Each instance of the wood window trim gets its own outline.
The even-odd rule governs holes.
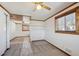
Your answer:
[[[76,23],[75,28],[76,26],[76,31],[61,31],[63,30],[59,31],[61,30],[56,30],[56,21],[57,19],[62,17],[65,16],[69,15],[70,14],[75,12],[76,14],[76,10],[79,9],[79,6],[75,7],[75,8],[68,11],[59,15],[55,17],[55,33],[59,33],[68,34],[74,34],[79,35],[79,31],[78,33],[77,29],[79,25],[77,27],[77,20],[78,22],[77,17],[77,13],[75,18],[76,22],[75,20]]]
[[[63,13],[55,17],[55,20],[59,18],[70,14],[77,11],[75,10],[79,8],[79,6],[76,7]],[[62,12],[63,12],[63,11],[62,10]]]
[[[16,21],[22,21],[23,16],[22,15],[10,14],[10,19],[12,19]]]
[[[22,32],[23,31],[29,31],[29,27],[28,25],[22,25]],[[28,27],[28,29],[24,29],[23,27],[26,26]]]
[[[78,35],[79,35],[79,33],[75,31],[55,31],[55,33],[67,34]]]

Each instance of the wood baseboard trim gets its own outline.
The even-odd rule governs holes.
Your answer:
[[[47,42],[58,49],[63,52],[69,56],[71,56],[71,55],[61,49],[56,46],[52,44],[46,40]]]
[[[43,41],[45,41],[49,43],[51,45],[55,47],[66,54],[69,56],[71,56],[71,55],[61,49],[47,41],[48,40],[35,40],[31,42]]]
[[[5,52],[11,48],[7,48],[1,56],[4,56]]]
[[[32,40],[32,42],[43,41],[47,41],[43,39],[44,40]]]
[[[15,37],[12,39],[10,41],[17,38],[24,37],[31,37],[29,36],[19,36]]]

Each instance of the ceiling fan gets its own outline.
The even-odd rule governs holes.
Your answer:
[[[35,10],[38,10],[44,8],[48,10],[50,10],[52,9],[48,6],[44,4],[42,3],[44,2],[34,2],[32,3],[36,5]]]

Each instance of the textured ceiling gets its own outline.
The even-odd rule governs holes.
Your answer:
[[[42,3],[50,7],[52,9],[50,11],[43,8],[40,10],[36,10],[34,11],[35,6],[36,5],[31,2],[1,2],[0,4],[4,6],[9,12],[13,14],[17,14],[24,15],[31,16],[32,19],[39,20],[44,20],[57,12],[72,4],[73,3],[75,2],[46,2]]]

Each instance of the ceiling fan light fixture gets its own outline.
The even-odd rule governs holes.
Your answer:
[[[40,4],[39,3],[37,6],[37,10],[43,9],[42,8]]]

